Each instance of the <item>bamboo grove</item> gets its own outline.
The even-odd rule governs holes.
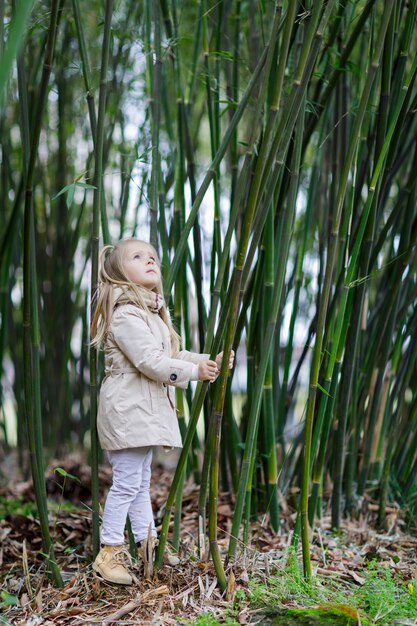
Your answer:
[[[386,502],[397,502],[412,527],[417,505],[417,273],[417,86],[417,1],[411,0],[305,1],[144,1],[128,0],[82,3],[77,0],[10,3],[0,0],[1,283],[0,334],[2,448],[10,450],[10,405],[17,419],[17,444],[21,466],[33,476],[44,546],[55,582],[61,584],[47,521],[47,503],[43,476],[45,456],[80,447],[88,449],[92,468],[94,548],[98,549],[98,465],[100,457],[95,430],[98,385],[102,376],[102,354],[88,350],[90,303],[96,287],[99,245],[125,237],[148,238],[160,251],[167,297],[185,349],[226,354],[216,384],[201,383],[175,393],[184,443],[166,506],[157,561],[160,567],[166,540],[179,547],[182,491],[186,479],[199,484],[198,539],[201,556],[209,546],[222,590],[233,562],[250,539],[250,521],[266,514],[272,531],[279,532],[281,496],[297,511],[293,544],[301,539],[305,576],[311,577],[309,550],[311,531],[324,512],[331,511],[332,527],[339,528],[343,515],[356,515],[364,498],[379,500],[379,525],[384,526]],[[217,528],[218,491],[229,492],[235,506],[231,528]],[[223,561],[217,537],[225,532],[230,541]],[[230,372],[225,369],[230,350],[235,349],[237,366]]]

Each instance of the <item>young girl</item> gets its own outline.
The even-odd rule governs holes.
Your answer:
[[[150,528],[152,539],[151,554],[157,542],[157,538],[150,498],[152,446],[162,446],[166,448],[183,447],[175,407],[175,386],[186,388],[190,380],[216,380],[221,366],[223,353],[218,354],[215,361],[210,360],[208,355],[179,350],[180,338],[172,326],[163,295],[160,266],[155,248],[141,240],[129,239],[104,247],[100,256],[99,290],[96,309],[91,326],[92,344],[98,347],[103,341],[105,352],[105,376],[100,391],[97,425],[101,446],[107,452],[113,473],[113,481],[106,500],[101,533],[102,547],[92,567],[106,580],[123,585],[132,585],[132,578],[125,565],[124,529],[128,513],[135,541],[148,553],[147,537]],[[233,367],[234,353],[232,350],[228,366]]]

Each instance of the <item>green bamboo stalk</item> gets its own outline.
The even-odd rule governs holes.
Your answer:
[[[234,19],[233,57],[232,85],[231,89],[230,100],[234,108],[237,104],[239,95],[239,82],[240,50],[240,37],[241,15],[241,0],[236,0],[233,19]],[[231,183],[230,206],[233,206],[238,174],[238,133],[235,132],[230,145],[231,173]],[[232,119],[232,107],[230,110],[230,122]]]
[[[372,10],[375,0],[368,0],[368,1],[358,17],[353,31],[346,44],[338,62],[337,68],[333,70],[328,82],[318,81],[317,88],[325,87],[321,97],[318,97],[317,89],[314,98],[315,106],[315,114],[310,116],[310,120],[307,123],[304,144],[306,146],[309,140],[319,118],[320,113],[325,110],[326,105],[333,92],[338,81],[342,74],[342,70],[346,65],[357,41],[359,37],[363,32],[365,24]]]
[[[293,303],[289,331],[289,336],[284,359],[284,370],[281,388],[279,392],[279,400],[276,404],[278,405],[277,414],[277,435],[282,451],[284,446],[284,437],[283,435],[288,404],[289,404],[288,389],[289,375],[291,363],[293,347],[295,323],[298,311],[299,301],[302,282],[302,270],[307,244],[307,239],[311,218],[313,202],[315,195],[317,169],[316,164],[313,168],[312,179],[305,213],[303,234],[301,246],[297,247],[299,251],[296,258],[296,263],[294,289]]]
[[[231,389],[231,377],[229,377],[228,386],[226,393],[226,400],[227,408],[225,412],[225,419],[223,422],[223,439],[227,447],[227,454],[228,462],[232,483],[233,492],[236,493],[238,488],[238,473],[239,447],[241,443],[241,439],[239,429],[234,416],[233,397]],[[238,347],[235,341],[234,350],[236,354]]]
[[[172,52],[176,82],[177,98],[177,114],[178,140],[184,143],[184,150],[187,161],[187,170],[190,187],[191,198],[191,202],[194,203],[196,191],[194,153],[191,139],[188,118],[191,111],[189,104],[184,102],[181,75],[180,52],[177,14],[176,9],[176,2],[172,1],[172,5],[173,19],[172,30],[174,38]],[[201,350],[203,349],[207,315],[206,312],[202,290],[203,280],[203,266],[201,246],[201,237],[198,216],[197,216],[193,225],[194,257],[194,270],[197,301],[198,316],[199,344]],[[197,32],[194,49],[193,60],[194,72],[197,61],[198,45],[200,37],[198,33],[201,28],[201,18],[196,25]],[[166,6],[164,10],[165,21],[171,24]],[[199,9],[201,13],[202,5],[199,4]],[[199,469],[195,466],[195,473]],[[165,6],[163,1],[160,6]],[[182,184],[185,185],[185,179]],[[183,131],[179,132],[182,127]]]
[[[217,501],[218,479],[218,455],[221,425],[225,396],[229,356],[235,333],[243,268],[248,247],[250,232],[256,208],[256,202],[260,184],[256,182],[256,173],[263,169],[260,160],[262,152],[258,160],[254,180],[252,184],[247,207],[242,225],[236,256],[235,268],[231,288],[231,302],[223,352],[223,359],[219,378],[216,389],[216,395],[214,403],[214,410],[215,430],[213,444],[213,458],[211,467],[210,486],[209,536],[211,552],[216,571],[217,579],[222,590],[226,587],[227,583],[225,574],[221,560],[217,540]],[[279,22],[279,16],[278,5],[276,5],[271,35],[271,40],[268,57],[271,59],[278,30]],[[263,136],[263,143],[270,139]],[[267,60],[267,68],[269,64]]]
[[[404,104],[400,102],[398,106],[397,107],[396,113],[394,115],[394,121],[398,122],[397,123],[398,125],[400,117],[398,114],[398,107],[402,108],[400,107]],[[405,86],[405,91],[406,93],[408,89],[409,88]],[[349,499],[351,499],[351,492],[349,495]],[[406,96],[405,98],[402,100],[406,100]],[[392,128],[391,127],[390,132],[392,131]],[[413,73],[410,75],[413,76]],[[365,465],[366,467],[366,462]],[[350,473],[351,475],[351,472]]]
[[[416,448],[411,445],[415,442],[415,436],[414,439],[409,447],[408,464],[409,470],[404,478],[404,494],[405,498],[408,498],[412,489],[415,488],[415,473],[417,466],[417,456],[415,452]],[[417,410],[417,406],[415,400],[411,412],[411,420],[414,426],[416,422]]]
[[[97,136],[97,119],[94,98],[92,91],[91,71],[87,49],[84,34],[84,30],[79,7],[79,0],[72,0],[72,4],[81,60],[82,64],[82,70],[86,94],[87,105],[89,114],[90,125],[94,149]],[[110,236],[105,203],[105,198],[104,183],[102,179],[101,184],[102,185],[100,196],[101,201],[100,210],[101,222],[103,237],[103,242],[110,243]]]
[[[106,0],[100,78],[100,85],[97,124],[97,132],[95,144],[95,158],[94,179],[95,185],[92,223],[91,246],[91,261],[92,265],[91,276],[91,297],[90,306],[93,318],[95,308],[96,296],[98,285],[98,259],[99,237],[99,216],[102,203],[101,193],[102,195],[104,127],[107,86],[107,75],[110,45],[110,34],[113,5],[113,0]],[[95,347],[90,347],[90,395],[91,461],[92,505],[93,553],[94,558],[100,549],[99,523],[99,496],[98,473],[98,452],[99,448],[96,421],[97,415],[97,351]]]
[[[394,415],[392,415],[392,407],[395,394],[395,388],[392,384],[388,392],[388,399],[385,409],[385,418],[391,417],[388,431],[384,438],[385,456],[382,473],[379,486],[379,496],[378,527],[384,529],[389,480],[392,463],[396,450],[396,446],[389,444],[394,436],[394,430],[398,433],[401,420],[401,406],[404,400],[404,391],[408,384],[409,380],[405,380],[401,390],[397,408]],[[393,367],[392,369],[393,373],[396,371],[401,355],[402,342],[401,331],[398,334],[397,348],[394,352],[392,363]],[[411,357],[414,363],[417,353],[417,343],[415,340]],[[412,368],[408,367],[409,376],[411,376]],[[408,434],[408,426],[407,428],[407,436]],[[402,442],[403,447],[405,442]]]
[[[325,392],[320,398],[319,409],[314,428],[312,442],[312,458],[313,460],[320,437],[320,448],[316,466],[313,475],[313,487],[309,518],[312,525],[322,482],[326,451],[331,428],[338,389],[338,376],[342,366],[342,357],[347,335],[352,307],[352,294],[345,283],[341,288],[339,297],[340,301],[337,319],[334,319],[335,312],[330,307],[329,316],[330,320],[327,336],[329,358],[327,362],[322,386]],[[356,184],[356,163],[359,157],[356,157],[350,194],[344,216],[340,237],[340,250],[337,273],[344,281],[346,273],[346,250],[348,249],[350,237],[350,227]],[[332,175],[332,182],[338,180],[339,168],[339,152],[346,143],[342,127],[336,136],[338,145],[335,154],[335,163]],[[343,447],[345,427],[343,423],[343,411],[340,412],[338,430],[340,441],[338,451],[342,450],[342,454],[335,455],[335,465],[343,455]],[[337,93],[335,114],[339,120],[342,113],[341,102],[342,96]],[[349,395],[348,391],[349,385],[345,384],[342,389],[340,402],[343,406],[343,398],[348,402]],[[336,195],[336,181],[332,186],[333,194]],[[338,291],[336,286],[333,302],[335,302]],[[335,497],[336,487],[333,491],[333,502]],[[332,204],[336,198],[331,199]],[[342,90],[342,85],[338,90]]]
[[[185,103],[188,110],[190,103],[194,102],[195,96],[196,79],[198,75],[197,68],[199,52],[201,44],[203,15],[202,13],[203,9],[203,5],[200,1],[198,5],[198,11],[195,23],[194,43],[188,84]]]
[[[174,198],[173,234],[175,245],[178,241],[184,223],[185,215],[184,181],[185,177],[184,168],[184,148],[181,110],[177,108],[177,139],[179,147],[176,162]],[[174,318],[176,323],[176,327],[181,331],[182,311],[184,318],[184,325],[186,329],[186,348],[189,348],[188,319],[188,303],[186,283],[186,266],[185,261],[182,266],[175,285],[174,304]],[[184,467],[176,495],[174,517],[173,546],[177,551],[179,547],[180,531],[182,499],[182,493],[186,472],[186,467]],[[177,391],[177,398],[181,395],[179,405],[183,420],[182,429],[182,437],[185,433],[184,404],[183,397],[179,389]],[[176,33],[176,18],[175,1],[173,4],[174,26],[174,30]]]
[[[0,405],[3,405],[3,366],[8,328],[7,319],[7,312],[11,287],[10,271],[11,259],[17,233],[17,222],[19,218],[19,210],[23,185],[23,176],[22,176],[17,195],[8,220],[2,236],[0,247],[0,313],[2,322],[0,328]],[[27,94],[24,81],[20,79],[24,72],[24,62],[22,52],[17,56],[19,93],[22,102],[21,109],[21,121],[20,125],[23,145],[23,154],[28,161],[30,149],[28,124],[24,123],[23,111],[27,113],[27,103],[26,98]],[[1,178],[1,185],[3,189],[7,189],[8,179],[8,170],[10,166],[7,162],[7,154],[11,151],[6,138],[5,125],[5,114],[2,107],[0,113],[0,131],[2,151]],[[0,57],[4,59],[4,2],[0,3]],[[8,199],[4,196],[0,201],[0,211],[6,217],[6,204]],[[7,437],[6,422],[4,418],[3,425],[4,435],[7,447]]]
[[[18,54],[20,48],[23,44],[25,37],[25,32],[31,13],[34,4],[34,0],[21,0],[15,10],[9,31],[9,35],[3,52],[0,67],[0,101],[1,107],[3,102],[3,95],[6,89],[14,61]]]
[[[273,411],[273,394],[272,390],[273,370],[273,356],[271,353],[266,371],[263,394],[264,394],[265,432],[266,445],[265,450],[267,458],[268,508],[270,512],[270,517],[271,525],[274,531],[278,533],[279,527],[278,483],[277,454],[276,456],[275,417]],[[273,207],[272,203],[269,215],[267,220],[265,232],[265,265],[264,280],[265,304],[264,319],[266,319],[272,303],[272,298],[274,275],[274,216]]]
[[[206,4],[205,0],[201,0],[202,28],[202,42],[204,61],[204,71],[206,91],[207,112],[208,116],[211,154],[211,160],[213,161],[218,148],[219,130],[217,122],[218,118],[218,105],[219,97],[218,88],[218,64],[215,59],[216,70],[214,78],[214,84],[217,80],[217,85],[212,89],[211,83],[212,78],[209,59],[210,55],[208,30]],[[213,244],[211,252],[210,281],[210,291],[213,292],[215,276],[216,257],[220,255],[221,244],[220,237],[220,219],[219,198],[220,194],[219,181],[219,165],[217,165],[214,173],[213,184],[214,205],[213,224]],[[216,40],[216,48],[219,49],[218,42],[221,30],[219,23],[216,30],[217,35]],[[222,1],[218,5],[218,9],[221,9]]]
[[[40,341],[38,310],[38,296],[36,276],[36,263],[33,195],[34,173],[43,115],[45,107],[52,64],[56,37],[59,1],[55,0],[52,3],[42,75],[39,89],[30,153],[26,152],[26,159],[24,163],[25,181],[23,274],[24,293],[23,298],[24,362],[25,412],[32,474],[42,536],[43,549],[53,580],[58,587],[64,585],[55,560],[53,546],[49,532],[43,457],[41,412],[40,403],[39,345]],[[28,148],[28,110],[21,125],[26,127],[22,134],[25,139],[24,145]]]
[[[157,249],[158,245],[157,238],[157,227],[159,190],[161,174],[161,163],[159,143],[160,126],[161,74],[162,70],[161,45],[160,8],[158,2],[151,2],[149,10],[153,18],[154,30],[154,43],[155,63],[153,67],[153,78],[151,95],[149,100],[151,112],[152,130],[152,163],[150,187],[150,243]],[[148,62],[152,63],[151,55]]]
[[[210,469],[213,453],[212,449],[215,426],[215,422],[212,416],[211,417],[207,433],[206,444],[204,450],[203,464],[201,474],[199,495],[198,502],[198,550],[200,559],[203,559],[206,552],[206,505],[209,482]]]
[[[166,542],[170,516],[173,504],[188,451],[194,435],[197,422],[207,388],[207,383],[199,383],[196,390],[191,409],[191,416],[189,425],[168,498],[155,561],[155,568],[161,567]],[[219,163],[224,155],[234,128],[238,122],[248,101],[250,95],[255,86],[266,59],[268,49],[266,48],[261,56],[259,63],[250,81],[240,104],[234,116],[233,121],[225,135],[216,157]],[[185,248],[186,241],[199,207],[212,177],[211,168],[205,178],[193,204],[190,215],[182,233],[179,247],[184,246],[180,252],[178,248],[174,261],[179,266],[182,252]],[[214,320],[217,311],[212,306],[204,349],[206,352],[213,341],[211,358],[215,357],[229,311],[227,304],[225,302],[217,333],[217,337],[213,342]],[[223,252],[222,259],[228,255],[228,247]],[[175,277],[176,271],[173,275],[171,266],[171,282]],[[167,292],[171,283],[168,279]],[[187,237],[183,235],[187,231]]]
[[[359,327],[358,321],[361,314],[366,285],[359,286],[359,292],[357,296],[353,320],[350,327],[346,359],[351,362],[347,367],[349,377],[342,387],[342,393],[341,410],[337,434],[338,449],[342,451],[338,458],[338,462],[336,466],[334,487],[332,499],[332,521],[333,527],[338,527],[340,522],[340,506],[342,494],[342,482],[344,458],[344,444],[346,423],[350,396],[350,391],[352,387],[353,371],[352,364],[354,359],[357,346]],[[363,251],[364,262],[362,264],[362,270],[366,276],[368,272],[369,260],[375,226],[375,214],[377,203],[377,194],[373,205],[374,209],[368,222],[365,238],[365,244]],[[386,116],[383,112],[379,118],[379,134],[377,138],[376,148],[377,154],[381,146],[381,139],[385,134]],[[383,101],[383,94],[381,97],[381,107],[384,108]],[[382,76],[386,76],[387,72],[382,71]],[[385,45],[384,52],[387,50],[387,45]],[[384,64],[386,55],[384,53]]]
[[[340,222],[348,180],[348,176],[358,141],[360,130],[379,61],[393,5],[392,1],[387,3],[386,10],[383,15],[378,38],[367,75],[364,89],[362,93],[357,115],[342,172],[335,211],[335,217],[331,232],[322,293],[319,309],[315,345],[313,351],[305,430],[303,468],[300,505],[301,517],[303,557],[304,573],[307,579],[311,579],[311,568],[308,526],[308,505],[311,447],[312,428],[316,396],[325,322],[328,302],[330,293],[331,281],[336,253],[336,247],[339,231]]]
[[[209,510],[209,517],[208,528],[211,553],[216,572],[217,580],[221,591],[225,590],[227,586],[227,578],[223,566],[217,541],[217,509],[218,505],[219,453],[222,412],[218,410],[221,395],[219,392],[216,399],[213,418],[214,428],[214,434],[212,448],[212,456],[210,468],[210,487]],[[225,352],[226,357],[222,363],[222,370],[226,370],[227,364],[228,353]],[[223,365],[226,364],[226,369]]]
[[[255,383],[257,377],[256,346],[257,332],[260,325],[259,322],[263,312],[263,308],[261,304],[264,269],[265,248],[261,245],[257,263],[254,271],[255,275],[254,279],[252,297],[252,305],[250,311],[250,317],[247,332],[246,350],[247,360],[247,376],[246,393],[247,401],[241,424],[242,438],[247,439],[251,400],[253,396]],[[243,544],[247,545],[249,533],[249,523],[252,499],[251,501],[252,484],[254,464],[251,464],[245,496],[245,511],[243,535]],[[242,310],[240,316],[248,314]]]
[[[199,383],[193,401],[191,409],[191,417],[186,436],[168,498],[158,547],[155,562],[155,568],[160,567],[162,563],[163,553],[165,547],[171,512],[176,493],[187,454],[194,435],[195,430],[207,387],[207,383]],[[225,303],[219,324],[216,337],[213,342],[214,319],[216,311],[213,307],[211,311],[205,345],[205,351],[207,351],[208,347],[212,342],[211,359],[215,358],[220,340],[223,334],[225,325],[229,315],[229,306]],[[265,50],[255,71],[257,77],[264,64],[267,54],[267,50]],[[250,92],[256,82],[251,80],[249,84],[252,86],[249,91],[249,86],[242,101],[247,102]],[[198,194],[193,207],[199,206],[204,194],[203,193],[198,201]],[[220,151],[223,145],[225,152],[227,145],[226,137],[225,137],[219,150]],[[233,118],[237,122],[243,111],[243,109],[237,117],[238,110]],[[227,250],[224,250],[223,256],[227,255]],[[229,289],[229,295],[234,294]],[[190,216],[187,223],[190,222]]]
[[[92,94],[91,79],[90,80],[91,71],[84,34],[84,30],[79,7],[79,0],[72,0],[72,5],[78,40],[81,60],[82,62],[82,71],[83,75],[90,122],[90,124],[93,140],[95,142],[97,129],[96,128],[96,112],[94,102],[94,98]]]
[[[180,539],[180,533],[182,509],[182,501],[183,489],[186,476],[186,472],[184,468],[177,493],[175,502],[174,519],[172,547],[178,552]],[[181,433],[181,434],[184,439],[186,430],[184,407],[184,399],[183,394],[180,389],[176,389],[176,404]]]
[[[251,406],[250,425],[247,436],[243,463],[242,467],[240,488],[237,498],[228,554],[228,558],[233,557],[236,550],[238,531],[242,514],[243,504],[243,495],[246,490],[254,444],[254,436],[256,432],[260,405],[260,386],[263,382],[269,353],[271,346],[280,302],[284,276],[285,261],[288,253],[289,237],[289,230],[292,220],[287,215],[285,228],[286,236],[282,239],[285,243],[282,247],[280,262],[277,263],[278,273],[274,288],[273,305],[264,342],[255,391],[253,401]],[[332,10],[332,6],[329,2],[323,15],[320,27],[316,34],[316,29],[318,17],[317,11],[315,20],[310,25],[311,30],[306,38],[310,46],[311,32],[315,33],[315,44],[312,48],[310,56],[303,55],[296,73],[297,78],[294,84],[294,98],[289,100],[287,107],[291,107],[291,112],[287,112],[282,118],[287,124],[287,136],[289,132],[289,118],[295,123],[294,111],[299,112],[303,96],[303,90],[306,86],[308,78],[313,68],[315,59],[319,49],[319,43],[323,33],[323,29],[329,18]],[[275,154],[280,149],[284,152],[285,146],[280,147],[280,141],[274,140],[271,150],[271,154]],[[297,94],[301,98],[297,106],[294,106]],[[302,76],[301,82],[297,79]],[[277,131],[279,133],[280,125]]]
[[[252,396],[245,447],[241,471],[239,490],[237,496],[228,553],[228,558],[234,558],[237,545],[238,533],[242,514],[244,497],[248,490],[248,485],[250,481],[250,476],[253,471],[254,461],[254,449],[258,424],[258,419],[262,396],[262,390],[275,331],[276,322],[280,305],[284,283],[286,262],[288,254],[293,219],[294,203],[288,205],[283,215],[282,243],[276,265],[276,274],[274,280],[274,287],[265,335],[260,353],[261,357],[257,374],[255,386]],[[301,120],[300,125],[300,132],[302,132],[303,125]]]
[[[297,124],[296,132],[294,142],[294,148],[290,163],[290,182],[288,192],[288,206],[287,211],[290,215],[295,213],[298,184],[301,155],[302,141],[302,132],[304,128],[304,121],[305,99],[302,105],[302,112],[300,115],[300,119]],[[278,479],[276,466],[273,472],[275,485],[275,497],[273,491],[269,493],[269,499],[275,509],[275,522],[271,515],[271,521],[273,528],[277,531],[279,527],[277,492],[277,483]],[[270,409],[271,413],[269,417],[271,423],[268,430],[268,439],[273,447],[273,452],[275,459],[275,467],[276,465],[275,440],[275,420],[272,416],[273,402],[271,390],[270,405]],[[282,232],[281,236],[282,240],[278,239],[276,244],[278,263],[285,263],[285,261],[279,254],[282,245],[285,246],[285,218],[281,219],[282,228]],[[279,305],[279,311],[283,310],[283,300]],[[271,304],[267,302],[268,310]]]
[[[386,340],[385,341],[377,363],[379,373],[377,382],[372,399],[372,406],[368,428],[366,434],[366,438],[363,463],[363,467],[360,476],[358,487],[359,493],[363,493],[368,475],[373,435],[379,404],[384,371],[389,355],[391,347],[391,342]],[[399,301],[401,278],[406,267],[408,254],[404,254],[397,263],[391,277],[390,283],[391,289],[389,290],[391,294],[392,303],[389,310],[388,320],[386,324],[386,337],[392,337],[399,305]],[[399,248],[399,253],[409,251],[409,245],[413,243],[410,239],[411,234],[407,218],[404,218],[403,227]]]
[[[229,126],[224,136],[215,158],[212,162],[201,184],[181,236],[170,270],[169,274],[165,282],[167,294],[169,293],[175,280],[181,261],[182,257],[185,252],[188,238],[202,201],[209,186],[214,176],[216,168],[223,158],[233,135],[233,133],[239,122],[247,105],[252,92],[255,87],[258,80],[266,59],[268,49],[266,47],[261,56],[258,64],[249,82],[233,118],[232,122]]]
[[[178,552],[179,548],[180,538],[181,518],[182,514],[182,504],[183,490],[186,476],[184,471],[183,471],[176,497],[174,515],[174,524],[173,533],[172,546],[175,552]]]

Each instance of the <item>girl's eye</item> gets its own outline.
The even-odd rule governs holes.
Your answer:
[[[140,256],[141,255],[137,254],[134,256],[134,260],[135,259],[139,258],[140,260]]]

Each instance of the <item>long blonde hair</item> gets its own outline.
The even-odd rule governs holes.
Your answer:
[[[119,241],[116,245],[105,245],[101,251],[99,259],[99,283],[95,299],[95,303],[90,332],[91,340],[90,345],[97,347],[105,340],[107,331],[110,323],[114,305],[114,287],[119,286],[123,289],[129,289],[133,303],[149,312],[150,312],[141,293],[141,288],[127,278],[124,268],[125,249],[128,244],[132,242],[142,243],[151,248],[155,255],[155,259],[159,264],[157,252],[152,245],[145,241],[131,238]],[[159,312],[160,316],[169,328],[171,339],[172,355],[179,351],[181,338],[172,325],[168,308],[164,303]],[[163,290],[162,279],[153,290],[163,296]]]

